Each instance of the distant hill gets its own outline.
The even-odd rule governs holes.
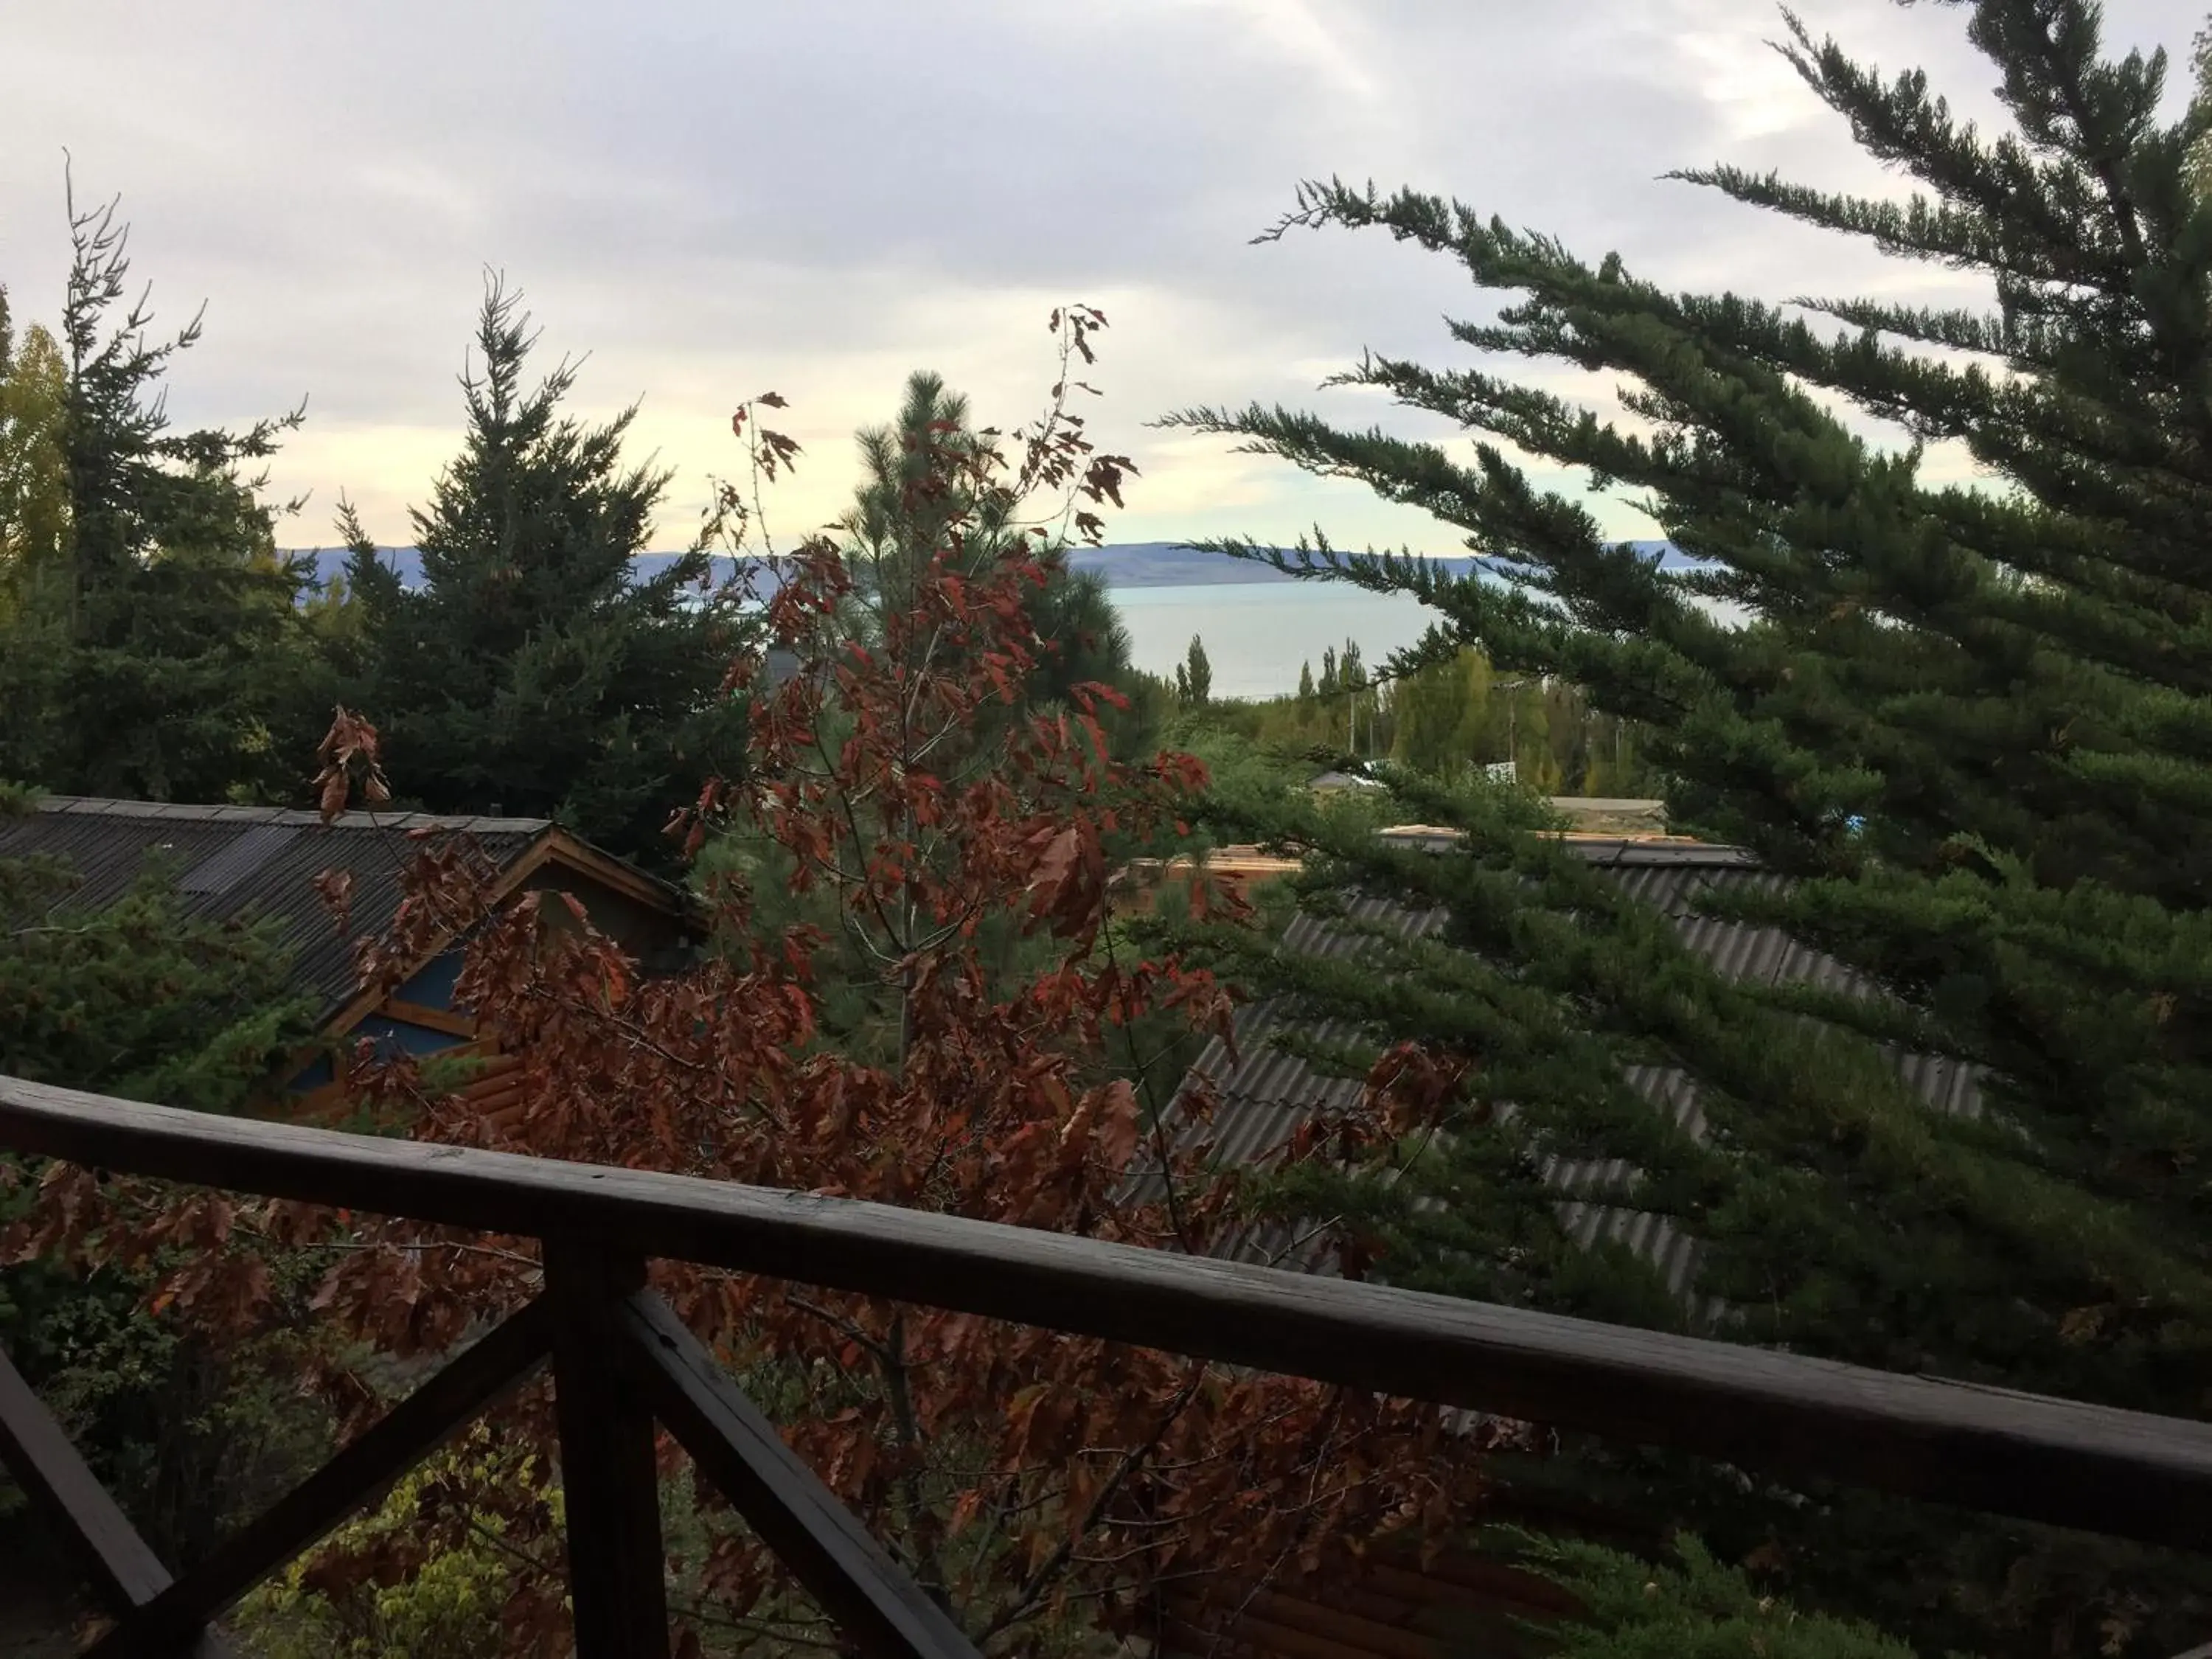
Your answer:
[[[1072,549],[1069,561],[1077,569],[1097,571],[1112,586],[1142,587],[1260,585],[1296,580],[1269,567],[1253,561],[1225,557],[1166,543],[1156,542]]]
[[[419,550],[412,546],[378,548],[380,560],[399,574],[403,585],[410,588],[422,585],[422,576]],[[300,550],[313,561],[316,583],[324,584],[342,573],[349,556],[344,549]],[[634,562],[639,574],[647,580],[665,570],[682,556],[675,553],[650,553],[637,556]],[[725,556],[713,560],[717,580],[726,580],[735,574],[736,562]]]
[[[1276,584],[1297,580],[1255,561],[1230,558],[1161,542],[1071,549],[1071,562],[1079,569],[1097,571],[1112,587],[1146,588]],[[410,587],[422,580],[419,555],[413,547],[380,549],[380,553]],[[319,582],[325,582],[342,569],[347,556],[342,549],[310,550]],[[1694,564],[1662,541],[1640,541],[1628,544],[1641,551],[1659,556],[1664,568],[1692,568]],[[681,556],[672,552],[640,554],[635,562],[640,574],[650,578]],[[1474,569],[1475,559],[1465,555],[1438,558],[1436,562],[1459,575]],[[714,561],[716,578],[726,580],[737,572],[734,560],[718,556]]]
[[[1111,586],[1152,587],[1278,583],[1293,580],[1264,565],[1192,550],[1164,542],[1071,549],[1071,562],[1077,568],[1098,572]],[[421,580],[419,554],[413,547],[380,548],[380,553],[410,587]],[[326,581],[343,568],[347,556],[343,550],[313,550],[318,581]],[[671,552],[639,555],[635,562],[640,576],[647,577],[665,568],[679,556]],[[716,577],[724,580],[735,574],[736,562],[728,557],[715,558]]]

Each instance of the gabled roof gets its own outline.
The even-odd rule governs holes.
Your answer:
[[[1776,927],[1715,918],[1697,908],[1700,892],[1734,887],[1771,890],[1782,881],[1740,848],[1681,840],[1568,836],[1565,843],[1671,920],[1691,947],[1732,979],[1765,985],[1805,982],[1864,994],[1866,988],[1844,966]],[[1278,997],[1242,1009],[1234,1021],[1237,1060],[1218,1038],[1195,1060],[1192,1073],[1213,1080],[1219,1103],[1206,1130],[1223,1160],[1251,1164],[1275,1152],[1306,1121],[1357,1105],[1362,1081],[1322,1073],[1275,1041],[1291,1030],[1326,1045],[1354,1040],[1357,1031]],[[1561,1219],[1580,1242],[1613,1238],[1658,1267],[1675,1294],[1695,1302],[1696,1245],[1670,1218],[1575,1200],[1577,1193],[1613,1188],[1632,1172],[1622,1160],[1553,1160],[1544,1178],[1561,1196]],[[1368,896],[1351,900],[1346,928],[1302,913],[1285,930],[1284,949],[1324,958],[1354,959],[1372,946],[1370,933],[1379,929],[1413,939],[1442,927],[1445,914]],[[1975,1067],[1946,1056],[1895,1055],[1905,1079],[1934,1109],[1971,1115],[1980,1111],[1980,1078]],[[1636,1066],[1626,1074],[1632,1087],[1695,1138],[1704,1138],[1704,1118],[1694,1079],[1677,1067]],[[1404,843],[1443,849],[1456,838],[1448,830],[1385,832]],[[1257,1258],[1276,1254],[1282,1238],[1255,1235],[1242,1253]],[[1310,1254],[1291,1264],[1328,1272],[1328,1261]]]
[[[327,1018],[355,997],[354,940],[389,926],[400,902],[400,875],[416,850],[405,839],[413,832],[468,836],[510,879],[552,860],[673,913],[682,908],[681,894],[568,835],[548,819],[348,811],[326,824],[315,812],[260,807],[189,805],[56,796],[22,817],[0,818],[0,859],[48,854],[66,860],[82,883],[64,901],[63,909],[92,909],[117,899],[156,860],[166,860],[191,912],[213,921],[270,917],[293,958],[295,978],[302,991],[319,999]],[[314,884],[325,870],[351,873],[350,933],[341,933]]]

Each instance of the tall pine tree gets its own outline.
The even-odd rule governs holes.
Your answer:
[[[1466,830],[1450,857],[1380,848],[1294,804],[1254,803],[1246,825],[1316,845],[1312,902],[1353,886],[1445,907],[1442,938],[1395,945],[1396,976],[1256,957],[1251,976],[1364,1028],[1370,1052],[1411,1039],[1474,1062],[1444,1136],[1377,1158],[1406,1176],[1283,1198],[1355,1217],[1399,1281],[1647,1322],[1692,1319],[1638,1261],[1570,1243],[1541,1170],[1553,1157],[1628,1159],[1637,1173],[1589,1197],[1668,1216],[1705,1243],[1699,1291],[1722,1299],[1721,1334],[1859,1361],[2202,1417],[2212,1405],[2212,215],[2194,185],[2212,99],[2162,124],[2163,54],[2107,60],[2088,0],[1978,0],[1964,9],[2014,129],[1992,138],[1957,120],[1918,73],[1884,80],[1787,15],[1784,55],[1875,159],[1921,181],[1909,203],[1839,197],[1727,165],[1676,175],[1753,206],[1988,280],[1991,309],[1674,294],[1443,198],[1311,183],[1284,226],[1372,228],[1456,259],[1503,309],[1450,332],[1484,355],[1566,362],[1627,384],[1628,426],[1485,367],[1443,370],[1372,356],[1342,378],[1472,429],[1474,458],[1262,406],[1176,417],[1432,512],[1487,561],[1491,580],[1453,580],[1414,560],[1224,543],[1218,550],[1427,601],[1439,626],[1401,671],[1477,646],[1503,672],[1571,683],[1600,714],[1635,721],[1678,826],[1749,848],[1789,882],[1734,906],[1825,950],[1876,994],[1731,981],[1692,955],[1673,927],[1537,836],[1536,812],[1506,796],[1407,784],[1408,814]],[[2169,1653],[2200,1638],[2207,1602],[2182,1565],[2014,1528],[1969,1527],[1823,1503],[1780,1513],[1801,1591],[1922,1638],[1993,1651]],[[1707,572],[1678,575],[1606,538],[1585,503],[1532,483],[1505,446],[1607,487],[1622,485]],[[1940,1115],[1902,1083],[1881,1044],[1960,1056],[1984,1069],[1980,1112]],[[1702,1128],[1676,1123],[1625,1080],[1637,1064],[1680,1067],[1698,1083]],[[1962,445],[1984,476],[1967,485],[1923,477],[1926,445]]]
[[[923,603],[942,603],[945,568],[975,584],[999,579],[1010,558],[1033,564],[1037,580],[1019,589],[1024,620],[1038,642],[1034,664],[1006,698],[987,698],[954,729],[931,735],[924,769],[954,794],[1000,773],[1035,717],[1079,706],[1078,687],[1103,684],[1125,695],[1127,708],[1094,704],[1111,752],[1118,757],[1148,756],[1162,711],[1130,660],[1130,641],[1101,578],[1070,566],[1064,544],[1034,534],[1004,483],[1000,434],[975,428],[968,400],[926,369],[910,374],[893,421],[855,434],[860,468],[852,505],[833,528],[851,586],[805,656],[838,664],[855,647],[872,660],[903,650],[900,672],[919,678],[972,667],[973,623],[916,631],[899,625]],[[891,1063],[904,1041],[900,1014],[910,991],[896,954],[888,964],[842,914],[850,896],[833,885],[800,881],[788,852],[759,824],[729,826],[708,846],[699,868],[708,878],[736,874],[752,890],[759,937],[804,919],[839,943],[816,967],[823,1036],[843,1053]],[[1035,969],[1049,946],[1024,932],[1018,918],[993,914],[976,923],[982,959],[1002,982]],[[838,752],[854,730],[854,713],[832,696],[821,711],[818,730],[824,751]],[[941,869],[955,849],[933,832],[910,854],[923,868]],[[922,918],[906,916],[917,938],[934,931]]]
[[[933,556],[951,556],[978,570],[988,568],[1016,537],[1030,535],[1045,576],[1027,605],[1031,624],[1047,646],[1021,699],[1024,709],[1070,702],[1075,686],[1108,684],[1129,700],[1127,709],[1101,708],[1101,718],[1118,756],[1133,758],[1156,737],[1158,714],[1131,661],[1131,642],[1101,575],[1073,567],[1059,538],[1038,538],[1005,516],[1012,508],[992,501],[988,485],[998,462],[983,460],[994,434],[974,428],[968,398],[946,387],[940,375],[923,369],[910,374],[895,421],[856,434],[862,471],[854,504],[836,526],[859,578],[852,626],[859,635],[880,634],[882,611],[910,603],[921,562]]]
[[[128,281],[127,234],[113,205],[79,214],[70,204],[73,253],[56,365],[31,333],[9,363],[0,448],[24,452],[33,490],[9,536],[26,538],[8,570],[15,600],[0,612],[0,775],[74,793],[198,801],[288,799],[301,792],[327,705],[323,665],[295,605],[306,573],[275,550],[273,514],[250,467],[268,458],[299,415],[260,422],[242,432],[170,430],[161,386],[173,358],[198,339],[198,319],[172,339],[155,341],[143,299],[117,317]],[[50,396],[59,368],[58,423]],[[62,496],[52,489],[57,454]]]
[[[347,510],[339,520],[350,548],[345,586],[362,613],[357,648],[366,662],[354,699],[380,727],[395,789],[434,811],[556,817],[603,846],[654,862],[670,856],[663,826],[708,776],[738,769],[743,714],[720,690],[738,637],[736,601],[714,585],[709,557],[699,546],[647,580],[636,579],[634,557],[647,549],[671,473],[624,462],[622,451],[635,407],[603,425],[586,425],[561,412],[577,369],[565,360],[533,388],[525,380],[535,335],[518,295],[494,280],[488,287],[476,335],[482,363],[462,376],[468,426],[461,453],[435,483],[428,506],[412,514],[424,580],[420,590],[405,588]]]

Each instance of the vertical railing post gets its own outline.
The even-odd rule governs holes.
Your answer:
[[[627,1381],[620,1362],[622,1300],[645,1284],[644,1261],[583,1239],[548,1238],[544,1246],[547,1297],[554,1317],[554,1378],[575,1641],[579,1659],[667,1659],[670,1645],[652,1414]]]

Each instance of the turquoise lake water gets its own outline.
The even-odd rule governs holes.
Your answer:
[[[1356,640],[1364,659],[1371,664],[1416,642],[1426,630],[1431,614],[1410,597],[1375,595],[1339,581],[1251,580],[1220,584],[1181,580],[1113,586],[1109,591],[1132,638],[1133,660],[1140,669],[1170,678],[1194,634],[1204,640],[1217,696],[1261,698],[1295,691],[1302,662],[1319,669],[1322,651]],[[1112,573],[1117,557],[1132,553],[1151,555],[1147,567],[1175,565],[1156,547],[1086,549],[1082,566]],[[421,580],[419,555],[413,548],[392,548],[380,551],[407,586]],[[324,580],[343,568],[343,551],[321,549],[308,555]],[[648,574],[674,555],[648,553],[635,560],[641,574]],[[1209,560],[1212,556],[1188,552],[1182,561]],[[726,577],[730,561],[722,558],[718,573]]]
[[[1302,662],[1311,663],[1317,675],[1323,649],[1356,640],[1363,659],[1370,664],[1419,640],[1435,615],[1410,597],[1375,595],[1339,582],[1303,581],[1276,584],[1117,587],[1111,593],[1131,636],[1133,661],[1139,669],[1171,678],[1194,633],[1203,640],[1217,696],[1261,697],[1295,691]]]

